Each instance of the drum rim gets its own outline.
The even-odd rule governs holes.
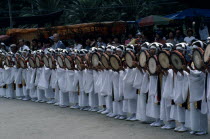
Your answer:
[[[180,54],[179,56],[178,53],[175,51],[173,51],[172,53],[171,51],[170,60],[173,54],[177,56],[181,59],[182,64],[182,65],[186,65],[186,62],[184,58],[184,62],[182,58],[180,58]],[[179,71],[183,71],[183,68],[179,69],[176,68],[173,64],[172,60],[171,59],[171,63],[176,70]],[[184,55],[183,54],[183,56],[184,56]]]
[[[30,57],[28,59],[29,65],[30,67],[35,68],[35,64],[34,60]],[[33,62],[34,66],[31,65],[30,60]]]
[[[65,64],[67,69],[71,70],[73,65],[71,64],[71,67],[70,69],[68,65],[67,67],[66,60],[67,60],[71,63],[72,63],[73,60],[72,59],[70,56],[66,56],[65,58],[64,56],[64,62]]]
[[[75,59],[75,64],[77,65],[77,62],[76,61],[79,60],[77,61],[82,62],[82,59],[78,56],[76,56]],[[77,68],[79,70],[83,70],[83,69],[80,65],[79,67],[81,68],[78,68],[78,65]]]
[[[129,51],[129,52],[127,52],[125,53],[125,62],[126,62],[126,64],[129,68],[134,68],[134,65],[132,64],[132,66],[130,66],[127,64],[126,55],[129,54],[132,58],[133,61],[135,61],[136,57],[135,54]],[[131,54],[132,53],[132,54]],[[133,55],[132,54],[133,54]]]
[[[195,66],[194,58],[192,58],[193,64],[194,62],[195,69],[200,70],[202,70],[204,66],[205,62],[204,64],[204,50],[201,48],[195,48],[194,50],[193,48],[192,56],[193,56],[195,51],[199,51],[198,52],[201,56],[202,61],[203,60],[201,67],[202,68],[197,68],[196,64]],[[201,51],[202,49],[203,53],[202,55]]]
[[[208,45],[207,46],[204,52],[203,56],[203,60],[204,64],[208,64],[210,59],[209,57],[208,59],[205,63],[204,57],[206,52],[206,50],[209,46],[209,50],[210,48],[210,44]]]
[[[161,64],[161,62],[159,60],[159,55],[162,53],[166,54],[168,56],[169,62],[169,67],[171,65],[171,61],[170,56],[166,51],[167,50],[163,50],[159,52],[161,53],[158,54],[158,59],[159,65],[160,65],[162,69],[167,70],[170,68],[168,67],[169,68],[164,68]],[[168,52],[171,54],[171,52],[169,50]]]
[[[99,53],[98,52],[94,52],[91,56],[91,63],[93,67],[97,67],[99,64],[96,66],[93,65],[93,55],[97,55],[100,63],[101,59],[101,57]]]
[[[48,69],[49,67],[49,61],[48,56],[44,55],[42,59],[43,59],[44,64]],[[47,62],[47,65],[45,62],[44,58],[46,58]]]
[[[115,54],[112,55],[110,55],[109,62],[110,60],[110,65],[114,71],[119,71],[119,69],[115,69],[112,65],[111,63],[111,59],[112,57],[116,58],[119,64],[120,67],[122,65],[122,61],[118,59],[120,57]],[[118,57],[118,58],[117,59],[117,57]]]
[[[65,65],[64,60],[64,58],[63,60],[61,55],[58,55],[57,58],[57,62],[60,68],[64,68],[64,63]],[[58,59],[59,57],[62,61],[63,66],[61,66],[59,60]]]
[[[106,67],[102,61],[102,57],[106,57],[105,58],[108,64],[108,67],[110,65],[109,60],[110,58],[108,54],[104,53],[101,55],[101,62],[103,66],[107,69],[109,68],[107,67]],[[107,57],[108,57],[108,58],[107,59]]]
[[[139,54],[139,56],[138,61],[141,68],[145,68],[147,66],[147,62],[149,58],[146,53],[148,53],[148,51],[146,50],[142,50]],[[145,65],[143,66],[141,65],[140,58],[141,53],[145,53],[146,57]]]
[[[150,59],[154,59],[156,62],[156,68],[159,64],[157,56],[153,55],[154,56],[150,56],[147,63],[148,67],[148,70],[151,75],[156,75],[157,73],[157,68],[155,72],[156,73],[151,73],[149,66],[149,63]],[[156,57],[156,58],[155,59],[155,57]]]

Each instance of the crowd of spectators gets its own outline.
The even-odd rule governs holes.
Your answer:
[[[105,38],[98,36],[100,37],[94,38],[88,38],[84,40],[80,39],[75,39],[73,44],[69,44],[64,41],[60,40],[60,36],[56,33],[52,36],[46,39],[38,40],[39,39],[34,39],[30,42],[23,39],[21,39],[15,44],[9,44],[7,45],[3,42],[0,43],[0,49],[2,49],[8,52],[11,51],[14,53],[18,51],[19,50],[21,51],[27,49],[33,50],[31,51],[42,49],[44,52],[46,48],[50,48],[50,47],[54,49],[58,48],[67,49],[73,48],[78,49],[85,49],[89,50],[93,47],[97,47],[110,45],[117,46],[121,44],[125,45],[132,44],[141,44],[145,42],[158,42],[163,44],[168,43],[176,44],[178,43],[185,42],[189,44],[189,45],[194,41],[197,39],[193,35],[194,33],[192,29],[188,29],[186,33],[186,35],[179,29],[175,30],[177,31],[168,31],[167,33],[160,31],[156,31],[152,37],[150,35],[150,39],[147,35],[144,35],[148,33],[143,32],[139,32],[136,34],[129,33],[126,37],[125,39],[120,38],[116,37],[111,37]]]

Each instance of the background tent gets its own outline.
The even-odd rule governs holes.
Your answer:
[[[172,14],[165,16],[166,18],[175,19],[184,19],[188,17],[210,17],[210,9],[201,9],[191,8],[189,9],[188,9]]]

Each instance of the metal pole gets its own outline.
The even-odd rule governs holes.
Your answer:
[[[12,13],[11,9],[12,11],[11,6],[11,0],[8,0],[8,4],[9,12],[10,24],[10,28],[13,28]]]

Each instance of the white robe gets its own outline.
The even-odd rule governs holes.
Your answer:
[[[146,107],[147,95],[148,89],[143,92],[141,88],[144,87],[145,84],[149,84],[148,76],[146,72],[142,72],[139,70],[138,70],[135,75],[134,81],[133,83],[133,87],[139,90],[140,94],[138,94],[137,102],[137,106],[136,117],[137,119],[143,122],[149,122],[153,120],[150,117],[146,116]]]
[[[2,97],[6,96],[6,89],[4,88],[5,84],[4,75],[5,70],[1,68],[0,69],[0,96]]]
[[[39,101],[47,101],[47,98],[46,100],[44,89],[39,87],[41,80],[40,79],[42,71],[43,68],[37,68],[36,75],[35,84],[37,87],[37,97]]]
[[[195,70],[191,70],[190,72],[189,79],[190,101],[190,121],[190,129],[194,131],[204,131],[208,132],[208,124],[207,109],[207,105],[203,105],[206,104],[206,97],[205,86],[206,74],[200,71]],[[196,109],[195,104],[196,101],[201,101],[201,111],[200,109]],[[202,110],[203,112],[205,111],[205,113],[202,113]],[[204,110],[202,109],[206,109]]]
[[[6,68],[3,77],[4,75],[5,84],[7,84],[6,93],[6,97],[10,98],[14,98],[15,97],[14,82],[15,75],[16,71],[16,68],[12,67],[13,68]]]
[[[22,85],[20,86],[22,87],[19,87],[20,84],[22,84],[22,73],[22,69],[20,68],[18,69],[17,70],[15,77],[15,81],[14,81],[16,85],[16,96],[19,97],[23,97],[24,96],[23,91]]]

